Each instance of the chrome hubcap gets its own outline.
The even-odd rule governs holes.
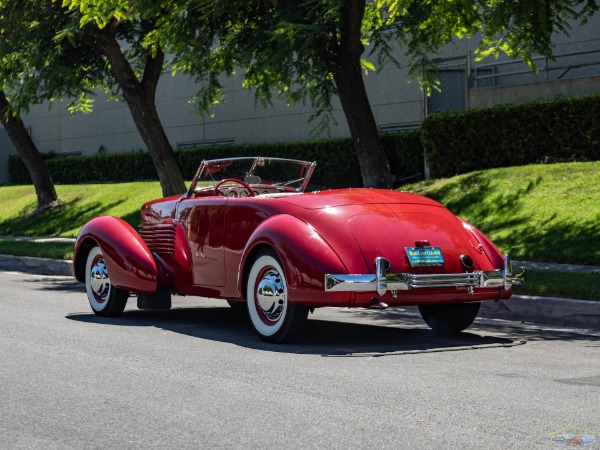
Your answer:
[[[106,301],[110,291],[110,282],[106,265],[103,258],[99,256],[92,265],[90,273],[90,285],[96,299],[100,302]]]
[[[268,269],[263,275],[258,284],[256,292],[256,303],[261,314],[268,322],[274,323],[278,321],[282,316],[285,299],[285,287],[282,279],[277,271],[273,269]]]

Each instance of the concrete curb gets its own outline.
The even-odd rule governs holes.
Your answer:
[[[494,302],[483,302],[478,316],[483,318],[556,325],[571,327],[594,329],[600,329],[600,300],[595,301],[533,296],[514,295],[510,300]],[[44,275],[73,276],[72,261],[20,256],[0,255],[0,270],[14,271]],[[418,314],[416,308],[407,307],[408,311]]]
[[[44,275],[73,276],[73,263],[69,260],[60,260],[54,259],[22,256],[0,255],[0,270],[13,271]]]
[[[600,301],[571,299],[548,297],[514,295],[508,300],[503,300],[496,302],[482,302],[478,317],[547,324],[594,329],[600,329]]]

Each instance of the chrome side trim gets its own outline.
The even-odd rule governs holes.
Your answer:
[[[524,268],[513,274],[511,261],[509,255],[505,255],[505,266],[504,270],[470,272],[466,273],[444,274],[413,274],[407,273],[389,274],[385,272],[390,269],[389,263],[385,258],[379,257],[375,259],[376,274],[325,274],[325,292],[366,292],[373,291],[382,296],[388,291],[403,291],[413,289],[439,287],[453,287],[482,288],[501,287],[506,290],[510,289],[513,285],[524,284]]]

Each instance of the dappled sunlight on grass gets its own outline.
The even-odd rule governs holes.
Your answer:
[[[514,257],[536,260],[590,264],[600,264],[600,162],[524,166],[475,172],[434,182],[411,185],[404,188],[433,198],[445,205],[454,213],[477,226],[491,238],[503,252],[511,253]]]
[[[439,201],[456,214],[472,223],[488,235],[502,251],[522,259],[590,264],[600,264],[600,162],[587,162],[523,166],[474,172],[449,179],[436,180],[408,185],[404,189],[431,197]],[[33,186],[0,186],[0,235],[59,236],[74,237],[86,222],[96,216],[106,214],[122,218],[136,228],[140,221],[140,207],[144,202],[162,197],[159,182],[140,182],[134,183],[57,186],[57,191],[63,205],[33,217],[28,216],[37,206]]]
[[[162,197],[160,186],[157,182],[139,182],[135,183],[79,185],[62,185],[56,186],[58,196],[62,203],[59,207],[48,210],[32,217],[30,214],[36,206],[35,192],[31,186],[16,186],[0,187],[0,194],[3,200],[0,212],[0,235],[51,236],[75,237],[83,225],[92,218],[101,215],[112,215],[122,218],[136,228],[140,221],[140,208],[143,203],[153,199]]]

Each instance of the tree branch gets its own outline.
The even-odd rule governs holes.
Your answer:
[[[162,73],[165,55],[159,44],[154,48],[149,48],[145,51],[147,52],[144,70],[141,82],[142,88],[148,97],[154,101],[157,85]],[[145,35],[156,27],[153,21],[143,20],[141,25],[144,35]]]
[[[121,89],[126,100],[136,91],[142,89],[139,81],[136,76],[134,71],[129,62],[123,53],[114,33],[114,28],[112,22],[111,25],[104,28],[100,29],[95,25],[90,26],[90,35],[94,38],[97,48],[109,61],[111,68],[111,72]]]

